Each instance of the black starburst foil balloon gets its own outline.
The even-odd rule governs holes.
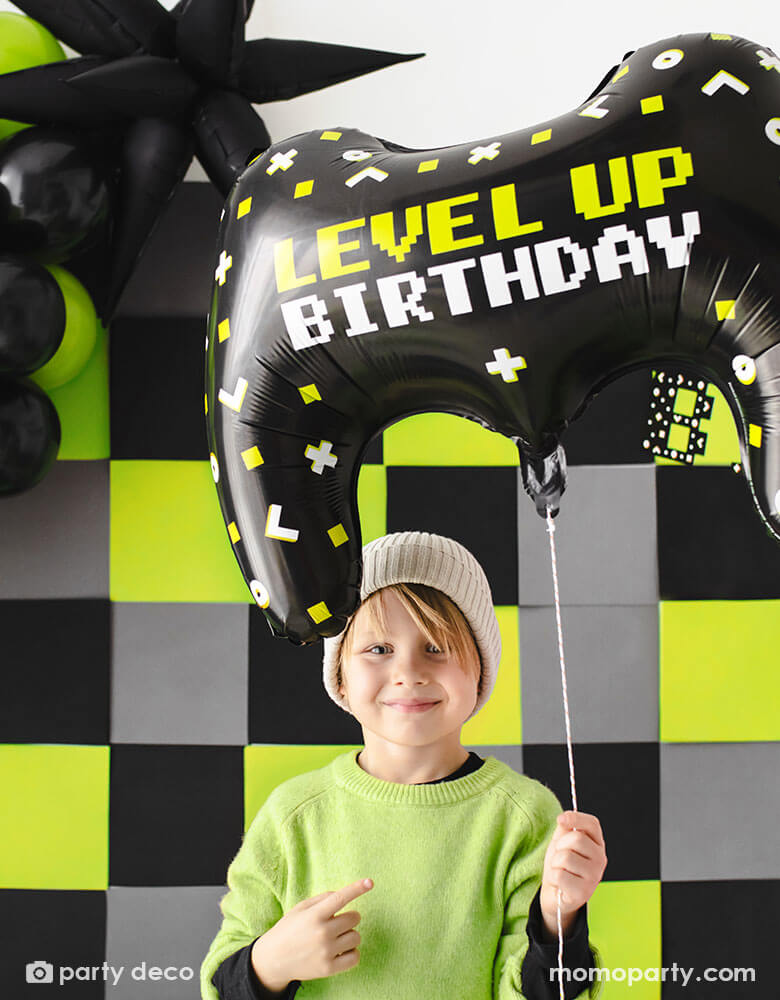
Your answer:
[[[252,0],[185,0],[169,12],[155,0],[17,0],[16,5],[82,56],[0,76],[0,117],[32,124],[98,130],[121,142],[120,192],[110,254],[110,276],[95,293],[97,311],[104,324],[109,322],[126,282],[165,205],[183,177],[194,153],[223,197],[249,161],[271,144],[267,129],[252,105],[301,95],[419,56],[296,40],[262,39],[245,42],[244,25],[252,9]]]

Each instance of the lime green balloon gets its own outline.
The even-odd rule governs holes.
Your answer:
[[[22,14],[11,12],[1,12],[0,17],[0,75],[48,63],[62,60],[66,58],[64,51],[54,35],[38,22]],[[0,140],[25,128],[31,127],[27,124],[0,118]]]
[[[28,376],[44,390],[56,388],[68,382],[82,371],[94,350],[97,334],[97,317],[90,295],[77,278],[65,269],[56,265],[48,265],[47,269],[57,281],[65,300],[66,317],[64,334],[59,347],[47,363]]]

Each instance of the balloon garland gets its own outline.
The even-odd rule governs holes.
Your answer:
[[[268,147],[271,139],[251,103],[291,98],[414,57],[344,46],[274,39],[244,41],[244,23],[252,8],[252,0],[183,0],[170,12],[153,0],[17,0],[17,6],[36,19],[13,13],[0,13],[0,116],[0,233],[0,376],[0,419],[4,433],[11,434],[14,416],[46,410],[46,419],[37,420],[35,447],[29,421],[0,442],[0,497],[38,483],[56,457],[61,430],[55,409],[42,403],[39,387],[49,390],[73,378],[89,359],[97,334],[97,313],[107,326],[142,250],[195,153],[218,189],[225,194],[250,157]],[[85,55],[67,60],[54,35]],[[11,375],[30,375],[29,379],[12,384]]]
[[[0,115],[17,121],[88,131],[115,151],[120,177],[110,256],[112,269],[97,301],[98,315],[107,325],[138,258],[164,208],[182,180],[194,153],[219,191],[225,195],[250,158],[270,145],[267,129],[251,104],[293,98],[418,56],[338,45],[267,38],[244,41],[244,24],[252,8],[251,0],[182,0],[170,12],[155,0],[14,0],[17,6],[82,55],[0,75]]]
[[[630,370],[660,362],[689,368],[699,380],[720,386],[737,422],[745,471],[759,516],[773,536],[780,539],[780,260],[780,206],[776,194],[780,162],[780,62],[771,49],[737,37],[714,34],[677,36],[639,49],[622,62],[592,97],[570,113],[521,131],[439,149],[412,150],[350,128],[333,127],[291,137],[262,153],[240,176],[225,204],[218,240],[207,342],[206,413],[213,476],[231,543],[251,592],[275,634],[306,643],[341,632],[359,597],[361,538],[356,495],[360,460],[374,434],[408,414],[433,410],[454,412],[510,437],[518,446],[525,485],[541,514],[557,506],[566,481],[560,434],[604,385]]]

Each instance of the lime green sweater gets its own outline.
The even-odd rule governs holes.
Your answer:
[[[421,997],[467,1000],[520,1000],[521,968],[528,942],[525,930],[529,906],[541,882],[544,855],[562,807],[550,789],[490,756],[478,770],[458,779],[434,784],[400,784],[375,778],[358,766],[355,749],[340,755],[326,766],[279,784],[255,816],[227,873],[228,893],[219,901],[224,920],[201,966],[201,1000],[220,1000],[210,979],[224,959],[254,941],[300,901],[370,876],[375,886],[349,907],[360,911],[360,964],[334,976],[302,981],[295,1000],[417,1000]],[[594,999],[601,991],[597,980],[579,996]],[[601,965],[597,950],[590,945],[597,965]]]

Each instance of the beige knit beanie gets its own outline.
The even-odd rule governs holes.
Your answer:
[[[395,583],[418,583],[436,588],[451,598],[464,615],[472,630],[482,660],[482,689],[469,719],[480,709],[490,696],[496,677],[501,654],[501,639],[489,584],[483,569],[469,550],[455,540],[427,532],[408,531],[388,534],[368,543],[362,550],[363,570],[360,593],[361,604],[371,593]],[[348,626],[338,636],[324,638],[323,681],[329,696],[343,709],[351,714],[346,702],[337,690],[337,671],[340,647]]]

